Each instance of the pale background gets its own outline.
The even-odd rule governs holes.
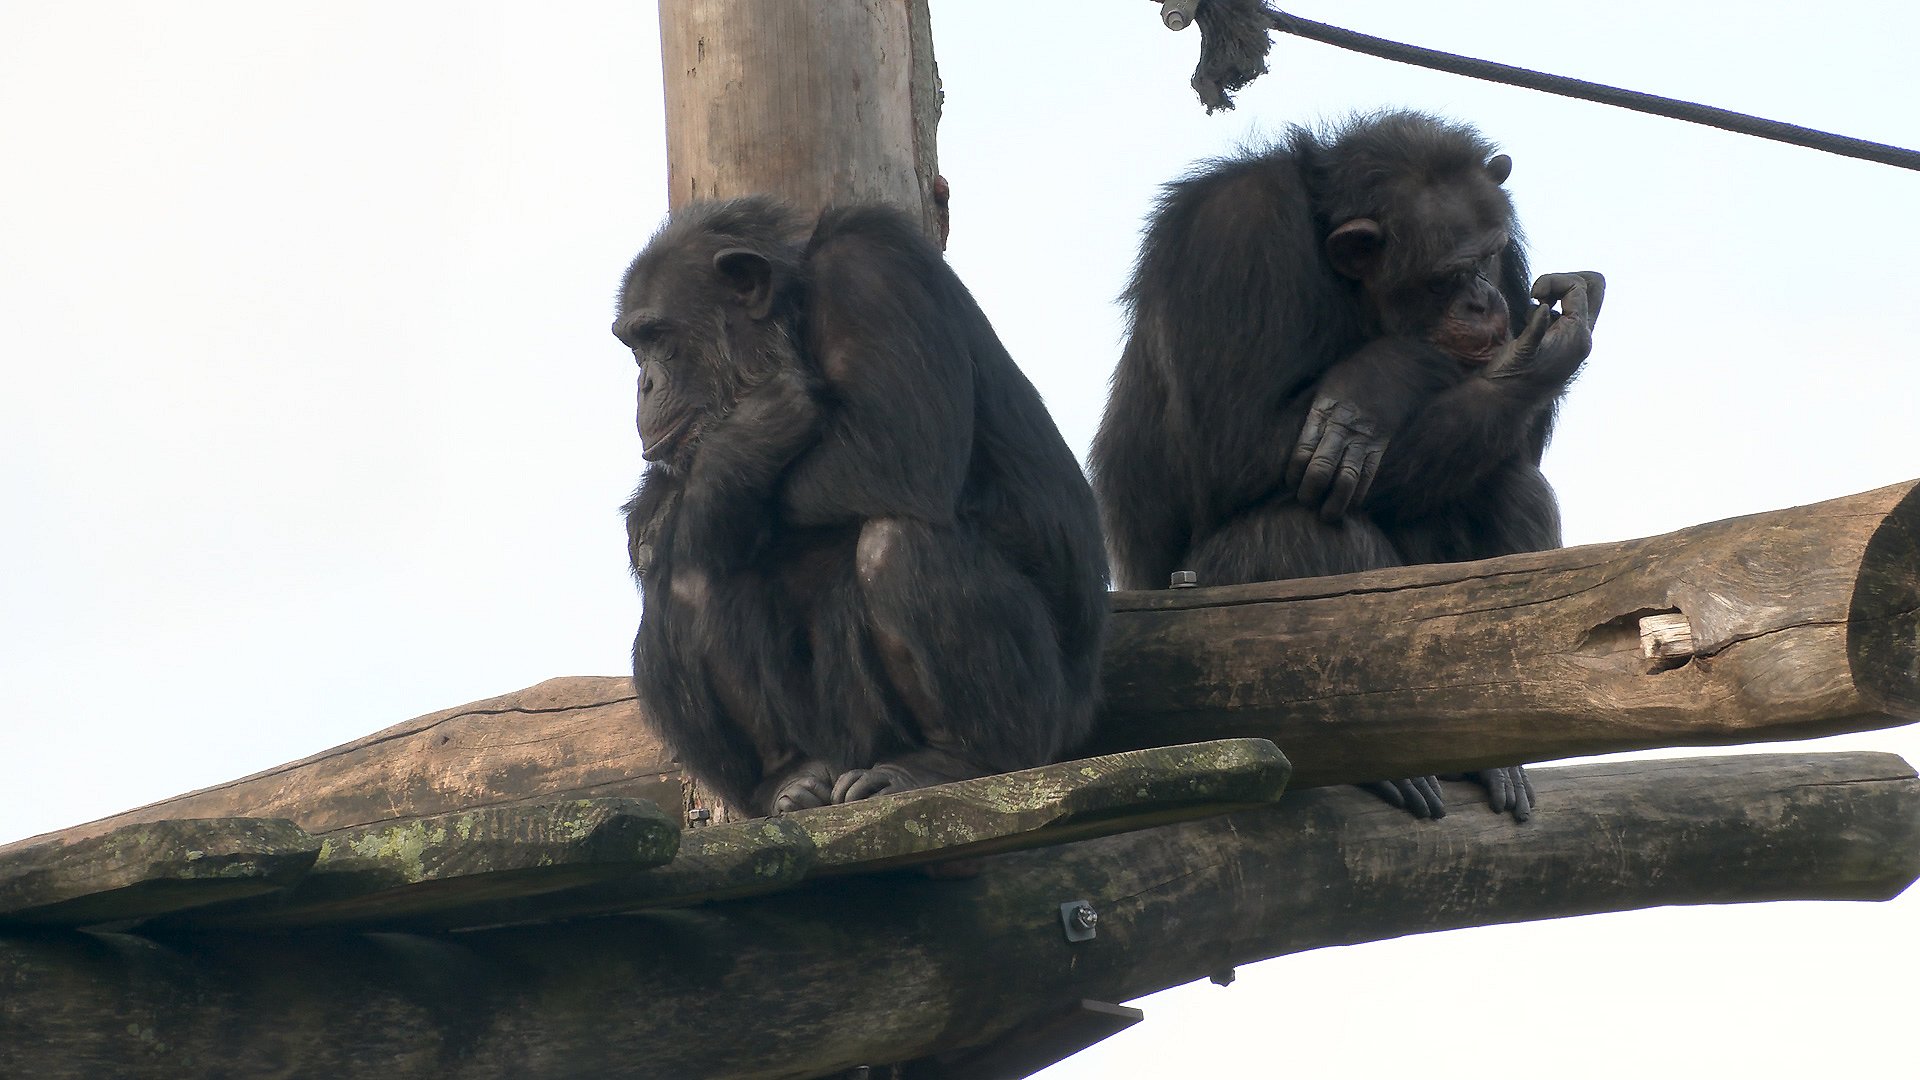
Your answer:
[[[60,827],[293,759],[412,716],[564,675],[623,672],[636,613],[616,510],[641,467],[631,423],[632,362],[606,332],[616,276],[665,211],[656,13],[651,3],[5,3],[0,18],[0,841]],[[1611,283],[1594,357],[1569,402],[1546,468],[1562,494],[1570,543],[1612,540],[1853,493],[1920,475],[1914,428],[1919,175],[1283,40],[1236,112],[1206,117],[1187,87],[1199,35],[1167,33],[1145,2],[934,3],[936,46],[948,96],[939,154],[953,189],[951,258],[1080,451],[1089,443],[1120,334],[1118,294],[1154,187],[1189,164],[1281,127],[1385,104],[1469,118],[1507,149],[1537,271],[1599,268]],[[1147,1023],[1046,1074],[1057,1078],[1396,1073],[1412,1077],[1913,1075],[1914,964],[1920,959],[1920,901],[1663,910],[1462,932],[1326,951],[1247,967],[1230,990],[1200,984],[1146,999]],[[1396,38],[1906,145],[1920,145],[1917,9],[1897,2],[1798,7],[1732,2],[1466,6],[1423,3],[1292,4],[1294,13]],[[1920,755],[1916,733],[1895,729],[1828,743]]]

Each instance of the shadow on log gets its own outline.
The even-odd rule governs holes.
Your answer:
[[[1413,933],[1659,905],[1798,899],[1887,899],[1920,873],[1920,782],[1900,758],[1882,754],[1740,757],[1594,765],[1539,772],[1542,799],[1555,810],[1521,826],[1489,812],[1418,824],[1354,789],[1293,792],[1277,807],[984,860],[978,877],[942,881],[907,872],[838,879],[776,897],[567,923],[426,937],[396,934],[144,938],[41,930],[0,941],[0,1075],[66,1078],[277,1074],[293,1061],[305,1075],[389,1080],[571,1076],[670,1078],[814,1077],[859,1064],[898,1062],[989,1043],[1024,1018],[1052,1013],[1084,998],[1123,1000],[1270,956]],[[1100,916],[1092,940],[1066,940],[1059,905],[1085,898]]]
[[[1088,754],[1229,738],[1268,738],[1288,756],[1297,787],[1667,746],[1716,745],[1819,736],[1920,720],[1920,489],[1913,481],[1830,502],[1708,524],[1654,538],[1451,564],[1225,588],[1118,594],[1105,669],[1106,714]],[[638,713],[625,677],[555,678],[528,690],[423,716],[291,764],[34,840],[77,841],[128,823],[188,817],[282,817],[314,834],[549,796],[639,798],[678,815],[711,802],[675,768]]]

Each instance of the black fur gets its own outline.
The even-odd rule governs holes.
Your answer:
[[[1106,611],[1106,570],[1093,495],[1040,400],[944,259],[901,214],[874,206],[826,212],[810,230],[791,211],[767,199],[747,199],[680,210],[636,259],[623,284],[616,333],[673,383],[668,421],[690,414],[692,434],[658,452],[625,512],[645,606],[635,646],[635,681],[644,710],[689,770],[734,807],[761,814],[906,787],[1045,764],[1077,745],[1090,730]],[[753,272],[732,281],[715,268],[740,249],[770,284],[758,292]]]

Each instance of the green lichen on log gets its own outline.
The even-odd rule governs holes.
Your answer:
[[[496,806],[336,832],[326,837],[312,872],[291,892],[270,902],[202,913],[186,921],[196,924],[256,929],[322,925],[380,924],[483,901],[548,893],[627,875],[672,861],[679,848],[679,824],[651,803],[630,799],[569,799]]]
[[[1273,803],[1284,792],[1290,771],[1287,760],[1271,742],[1259,739],[1234,739],[1117,753],[792,814],[816,846],[815,866],[819,873],[861,872],[1049,845]]]
[[[283,819],[223,818],[155,822],[127,825],[100,836],[72,843],[53,841],[0,854],[0,922],[77,926],[141,919],[280,890],[302,876],[314,864],[321,842]]]

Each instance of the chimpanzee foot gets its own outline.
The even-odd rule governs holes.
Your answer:
[[[834,803],[846,803],[878,795],[896,793],[946,782],[946,778],[924,769],[918,769],[895,763],[880,763],[871,768],[850,770],[840,775],[835,782],[831,794]]]
[[[1495,813],[1510,812],[1516,821],[1529,820],[1536,798],[1533,787],[1522,766],[1513,766],[1493,769],[1444,775],[1448,779],[1465,779],[1488,789],[1488,804]]]
[[[827,805],[833,801],[833,771],[826,763],[809,759],[799,764],[779,782],[769,803],[769,814],[776,815]]]
[[[1407,779],[1363,783],[1356,785],[1376,795],[1394,807],[1406,810],[1418,819],[1437,819],[1446,816],[1446,809],[1436,776],[1424,776]]]
[[[835,803],[845,803],[878,795],[895,793],[984,775],[988,772],[944,751],[926,748],[883,761],[868,769],[854,769],[840,775],[833,785],[832,798]]]

